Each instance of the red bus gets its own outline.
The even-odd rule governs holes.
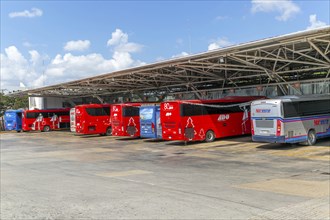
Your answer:
[[[112,128],[110,115],[111,109],[111,105],[109,104],[82,104],[84,105],[79,105],[75,106],[75,130],[77,134],[83,134],[85,135],[90,134],[111,135],[112,133]]]
[[[249,111],[250,105],[246,105],[245,110],[240,104],[242,105],[253,100],[264,98],[259,96],[233,96],[215,100],[189,100],[169,101],[161,103],[162,138],[165,140],[199,141],[213,142],[215,138],[217,138],[247,134],[251,134],[250,115]]]
[[[115,136],[124,136],[139,137],[140,135],[140,125],[139,108],[141,105],[141,103],[123,103],[119,104],[114,104],[113,103],[111,112],[112,128],[112,134]]]
[[[69,114],[70,108],[62,108],[60,109],[46,109],[38,110],[40,109],[30,110],[26,110],[23,112],[22,119],[22,130],[24,131],[37,130],[47,132],[51,130],[56,130],[69,128],[70,126],[70,121]]]

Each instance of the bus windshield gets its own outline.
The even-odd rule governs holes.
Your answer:
[[[153,108],[141,108],[140,113],[140,119],[143,120],[151,120],[153,118],[154,110]]]

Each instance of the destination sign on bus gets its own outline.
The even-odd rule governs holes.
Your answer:
[[[272,111],[269,109],[256,109],[256,112],[259,113],[269,113]]]

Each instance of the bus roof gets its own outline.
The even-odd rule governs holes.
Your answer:
[[[274,99],[283,101],[284,102],[289,102],[302,101],[319,100],[325,100],[330,99],[330,94],[312,94],[314,95],[310,95],[298,96],[297,95],[283,96],[275,97]]]
[[[75,108],[78,107],[109,107],[112,105],[110,104],[99,104],[93,103],[91,104],[86,104],[76,105]]]
[[[140,106],[144,103],[136,102],[131,102],[127,103],[115,103],[111,105],[127,106]]]
[[[70,108],[54,108],[52,109],[37,109],[29,110],[25,110],[25,112],[40,112],[55,111],[70,111]]]
[[[12,112],[17,113],[22,112],[25,110],[21,109],[16,110],[12,109],[11,109],[4,111],[8,113]]]
[[[254,100],[263,99],[267,98],[264,96],[228,96],[220,99],[208,100],[178,100],[164,101],[167,102],[171,102],[188,103],[186,102],[193,103],[202,103],[204,104],[222,102],[226,103],[235,102],[246,102]]]
[[[284,102],[289,102],[306,101],[325,100],[330,100],[330,94],[314,94],[312,95],[305,95],[299,96],[295,95],[281,96],[275,97],[271,99],[259,100],[253,101],[253,104],[258,104],[268,102],[266,103]]]

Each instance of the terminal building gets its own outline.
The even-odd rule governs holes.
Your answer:
[[[40,108],[71,107],[78,104],[91,103],[112,103],[130,101],[160,101],[172,99],[215,99],[231,95],[260,95],[270,97],[285,95],[330,94],[330,26],[321,28],[303,31],[241,44],[192,55],[140,66],[55,85],[13,93],[10,95],[29,95],[30,108]]]

